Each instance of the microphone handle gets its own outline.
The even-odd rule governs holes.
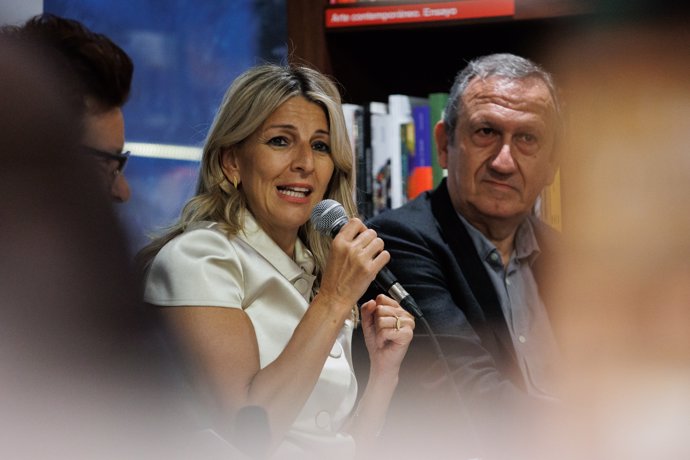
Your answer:
[[[386,266],[376,275],[375,282],[380,288],[394,299],[406,310],[412,314],[417,318],[421,318],[423,314],[411,295],[402,287],[393,274]],[[348,222],[348,218],[344,216],[332,224],[330,231],[331,237],[334,238],[340,231],[343,226]]]
[[[375,279],[376,284],[385,292],[386,292],[394,299],[405,309],[417,318],[421,318],[423,314],[411,295],[402,287],[390,270],[385,266],[377,275]]]

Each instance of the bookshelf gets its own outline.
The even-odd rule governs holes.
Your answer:
[[[456,74],[468,60],[481,55],[499,52],[511,52],[541,63],[551,72],[544,53],[555,38],[562,39],[578,33],[584,20],[588,20],[587,2],[580,0],[467,0],[452,2],[371,1],[333,5],[327,0],[287,0],[287,16],[290,59],[294,62],[305,62],[332,76],[340,83],[343,102],[365,105],[372,101],[386,102],[390,94],[403,94],[416,97],[427,97],[432,93],[448,91]],[[340,25],[327,27],[327,14],[335,11],[352,12],[381,11],[381,7],[434,5],[440,7],[456,5],[476,4],[483,1],[493,4],[500,10],[498,14],[460,19],[345,26]],[[562,215],[559,203],[562,178],[560,174],[557,189],[544,191],[542,207],[554,215],[545,214],[546,221],[557,228],[562,228]],[[513,6],[513,15],[505,15],[506,6]]]
[[[325,13],[327,9],[375,8],[384,5],[411,5],[410,1],[394,2],[359,2],[331,6],[328,0],[287,0],[288,40],[291,60],[307,62],[336,79],[341,84],[344,102],[361,103],[376,100],[385,100],[388,94],[397,93],[421,96],[438,91],[448,91],[455,75],[467,60],[480,55],[496,52],[511,52],[539,61],[543,46],[555,36],[563,36],[575,28],[586,13],[582,6],[585,2],[574,0],[515,0],[515,14],[510,16],[369,26],[326,28]],[[466,3],[471,0],[444,3]]]

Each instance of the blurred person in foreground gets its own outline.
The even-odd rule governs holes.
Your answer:
[[[165,351],[152,337],[158,321],[143,304],[126,255],[125,242],[107,192],[102,187],[93,164],[77,150],[81,137],[80,113],[66,100],[61,72],[23,43],[0,38],[0,163],[0,303],[0,457],[5,458],[49,458],[62,460],[113,459],[161,459],[190,458],[188,447],[192,444],[192,423],[184,417],[181,395],[171,381]],[[204,444],[194,449],[195,458],[215,458]]]
[[[441,165],[449,174],[435,190],[427,192],[400,208],[376,216],[368,223],[383,239],[391,255],[390,267],[419,305],[433,332],[442,337],[443,353],[450,366],[457,392],[444,396],[439,412],[420,430],[444,430],[445,436],[437,433],[449,456],[455,447],[452,423],[443,418],[458,410],[465,411],[479,437],[479,451],[502,451],[525,441],[521,430],[528,425],[526,416],[557,401],[554,367],[558,360],[558,348],[549,319],[550,302],[541,282],[548,271],[558,243],[558,233],[533,215],[534,205],[543,188],[551,183],[559,165],[560,105],[552,77],[537,64],[513,54],[494,54],[473,59],[456,76],[443,117],[434,130]],[[398,398],[404,416],[433,403],[438,387],[423,381]],[[414,378],[443,379],[443,372],[427,371],[429,360],[423,359],[410,375]],[[517,459],[518,450],[508,450]]]
[[[74,106],[79,111],[82,122],[82,135],[78,149],[98,163],[102,184],[108,189],[113,202],[126,202],[130,196],[129,185],[124,175],[124,169],[130,152],[123,152],[125,136],[122,108],[129,96],[133,70],[133,64],[129,56],[105,35],[93,32],[78,21],[45,13],[31,18],[22,26],[4,26],[0,31],[0,35],[26,42],[37,47],[31,50],[27,47],[27,52],[37,52],[42,56],[53,61],[67,77],[60,91],[67,93],[67,103]]]
[[[357,404],[357,384],[351,364],[351,336],[358,319],[357,301],[389,258],[381,240],[354,216],[333,239],[317,233],[309,220],[313,207],[324,198],[337,200],[353,217],[353,159],[336,86],[325,76],[306,67],[261,65],[240,74],[228,90],[205,142],[197,193],[184,208],[179,223],[141,252],[141,260],[148,266],[144,300],[159,307],[193,368],[199,387],[210,399],[209,405],[214,411],[213,428],[257,457],[294,458],[350,458],[366,454],[380,428],[398,379],[398,370],[412,337],[415,320],[394,301],[382,294],[361,306],[361,323],[371,362],[370,380]]]
[[[670,460],[690,458],[690,148],[690,36],[688,8],[665,8],[657,2],[633,2],[584,25],[573,40],[554,40],[549,48],[553,68],[558,72],[568,107],[569,120],[563,165],[564,263],[550,281],[559,300],[553,312],[553,322],[563,347],[564,397],[573,417],[567,433],[582,444],[570,458],[645,460]]]

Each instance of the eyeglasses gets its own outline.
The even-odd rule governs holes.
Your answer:
[[[130,151],[123,152],[119,153],[112,153],[101,150],[83,145],[79,147],[81,151],[86,154],[91,155],[110,160],[116,161],[118,165],[116,169],[117,174],[121,174],[125,167],[128,159],[131,153]]]

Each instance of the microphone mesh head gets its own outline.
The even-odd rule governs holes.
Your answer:
[[[342,205],[337,201],[330,199],[325,199],[316,204],[312,211],[310,220],[317,231],[326,235],[331,235],[333,230],[336,228],[338,229],[348,221],[347,215]]]

